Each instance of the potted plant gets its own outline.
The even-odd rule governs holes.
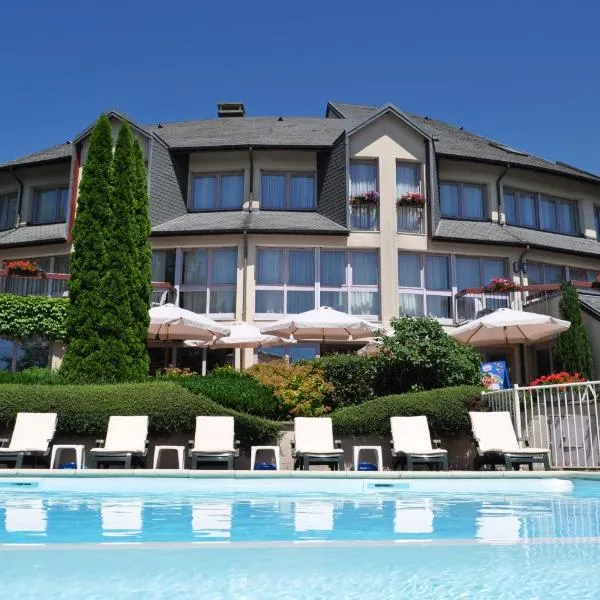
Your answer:
[[[484,291],[487,292],[494,292],[505,293],[519,291],[521,290],[521,286],[513,281],[509,279],[505,278],[493,278],[489,284],[486,287]]]
[[[375,190],[371,190],[359,195],[353,196],[350,200],[350,205],[365,204],[370,204],[374,205],[378,204],[380,197],[379,193]]]
[[[425,205],[425,199],[424,195],[418,192],[407,192],[409,193],[404,193],[401,197],[397,199],[396,204],[398,206],[410,206],[419,207]]]
[[[9,276],[14,276],[37,277],[43,274],[42,270],[38,266],[36,262],[28,260],[3,260],[3,268],[7,271]]]

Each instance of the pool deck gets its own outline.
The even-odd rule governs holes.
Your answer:
[[[282,470],[278,471],[220,470],[136,469],[85,469],[81,470],[71,469],[29,469],[0,469],[0,478],[17,477],[22,478],[113,478],[134,477],[138,478],[227,479],[317,479],[338,480],[353,479],[370,480],[404,480],[427,479],[445,480],[466,479],[575,479],[600,480],[600,471],[553,470],[549,471],[398,471],[336,471],[294,471]]]

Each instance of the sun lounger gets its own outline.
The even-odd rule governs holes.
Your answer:
[[[423,416],[412,416],[408,417],[391,417],[392,443],[392,454],[396,464],[405,465],[408,470],[412,470],[415,464],[435,465],[444,470],[448,470],[448,460],[447,451],[439,447],[440,440],[433,440],[434,448],[432,444],[427,418]]]
[[[469,412],[472,428],[478,451],[478,456],[475,462],[475,467],[478,471],[483,465],[491,465],[494,469],[497,464],[504,464],[507,470],[519,469],[520,465],[525,464],[529,466],[529,470],[533,470],[533,462],[543,462],[545,470],[550,470],[549,448],[540,448],[520,447],[509,412],[502,412]]]
[[[109,420],[106,438],[105,440],[96,440],[97,447],[91,450],[92,459],[96,468],[122,464],[127,470],[133,466],[145,466],[145,461],[147,454],[148,438],[148,416],[111,416]]]
[[[18,413],[9,445],[7,439],[0,440],[0,464],[14,463],[15,468],[21,468],[25,457],[32,457],[34,466],[40,457],[47,457],[50,450],[50,445],[55,433],[57,418],[57,413]]]
[[[328,465],[331,470],[339,470],[343,463],[343,452],[339,439],[334,442],[331,418],[317,417],[297,417],[294,421],[294,433],[295,439],[292,443],[293,458],[295,458],[294,469],[308,470],[311,464],[321,464]]]
[[[196,421],[195,439],[190,441],[191,469],[198,469],[201,464],[212,463],[226,463],[227,469],[232,470],[234,466],[234,461],[239,455],[239,441],[234,439],[234,418],[227,416],[197,416]]]

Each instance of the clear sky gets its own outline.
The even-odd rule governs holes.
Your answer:
[[[441,119],[553,160],[560,160],[600,173],[600,4],[595,0],[452,0],[408,1],[308,0],[233,0],[214,2],[199,0],[95,0],[22,0],[3,2],[0,11],[0,162],[73,138],[105,109],[117,108],[141,123],[215,117],[218,100],[242,100],[249,115],[322,115],[328,100],[375,104],[391,102],[403,110]]]

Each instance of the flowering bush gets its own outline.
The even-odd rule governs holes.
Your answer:
[[[401,197],[397,199],[397,206],[423,206],[425,203],[425,198],[423,194],[416,192],[412,193],[404,193]]]
[[[507,292],[520,291],[521,287],[517,284],[511,280],[506,278],[493,278],[485,289],[486,292]]]
[[[378,192],[374,190],[368,191],[362,194],[354,196],[349,203],[354,205],[359,203],[376,204],[379,202],[380,196]]]
[[[333,392],[333,387],[327,382],[319,369],[309,365],[290,365],[283,361],[253,365],[246,373],[264,385],[272,390],[273,394],[280,404],[281,412],[287,416],[293,417],[310,416],[320,416],[329,412],[331,407],[325,405],[326,394]]]
[[[539,377],[530,383],[531,386],[552,385],[583,382],[587,381],[586,378],[578,373],[573,374],[563,371],[564,372],[555,373]]]
[[[3,260],[3,268],[8,271],[9,274],[36,275],[41,272],[38,266],[35,262],[27,260]]]
[[[170,377],[189,377],[196,376],[199,374],[189,368],[181,368],[171,365],[168,367],[157,371],[157,375],[161,376]]]

